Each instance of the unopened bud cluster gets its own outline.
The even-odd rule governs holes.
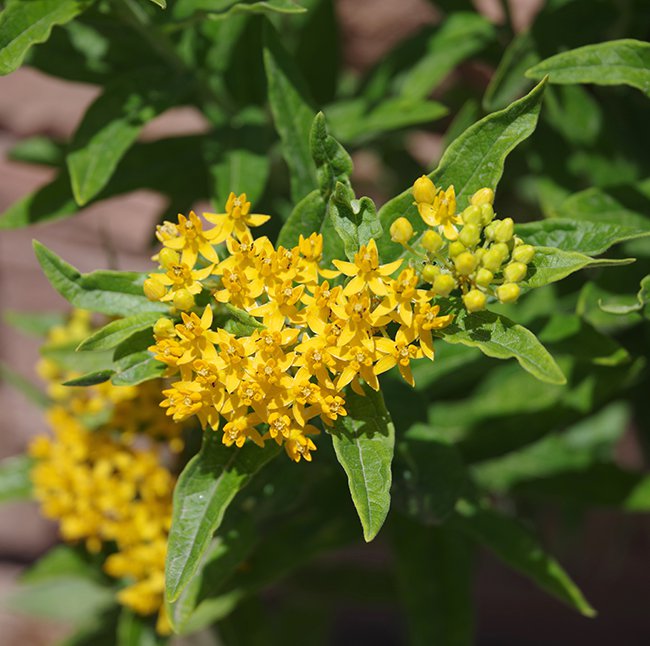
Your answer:
[[[426,175],[415,180],[413,193],[420,216],[429,227],[418,241],[426,257],[420,272],[422,280],[430,284],[434,295],[445,297],[459,291],[466,309],[471,312],[484,310],[489,297],[496,297],[502,304],[516,301],[521,293],[519,283],[525,279],[529,265],[536,250],[514,234],[514,223],[511,218],[497,219],[493,208],[494,192],[489,188],[482,188],[471,197],[469,206],[460,213],[456,213],[456,198],[453,186],[439,191]],[[394,222],[390,230],[392,240],[410,249],[409,242],[414,235],[410,221],[402,217]]]

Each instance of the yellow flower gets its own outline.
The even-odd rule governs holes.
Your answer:
[[[198,270],[192,270],[188,264],[180,263],[171,265],[165,274],[149,274],[149,280],[168,289],[167,293],[158,300],[165,302],[173,300],[175,293],[180,290],[184,289],[193,295],[200,293],[202,289],[201,281],[211,275],[213,267],[212,265]]]
[[[213,229],[203,232],[203,226],[201,221],[195,213],[191,211],[188,218],[181,214],[178,215],[178,225],[176,225],[176,235],[168,237],[161,234],[159,238],[166,248],[181,252],[181,262],[192,268],[195,264],[199,254],[213,263],[219,263],[219,258],[213,246],[217,231]]]
[[[238,196],[231,192],[226,203],[226,213],[222,214],[217,214],[205,213],[204,217],[210,222],[217,225],[217,230],[212,244],[217,244],[224,241],[234,234],[236,238],[241,240],[250,234],[249,227],[256,227],[261,225],[270,219],[270,215],[250,214],[251,203],[247,200],[245,192]]]
[[[454,188],[455,187],[451,186],[445,191],[441,189],[437,193],[432,203],[422,202],[417,202],[418,210],[420,215],[426,224],[432,227],[436,226],[442,229],[447,240],[456,240],[458,236],[458,231],[455,225],[461,223],[462,219],[456,213],[456,200]]]
[[[410,367],[410,360],[422,357],[422,350],[418,347],[409,343],[403,339],[394,341],[388,338],[377,338],[375,342],[378,351],[383,355],[375,365],[374,372],[378,375],[388,370],[397,365],[402,376],[411,386],[414,386],[414,381]]]

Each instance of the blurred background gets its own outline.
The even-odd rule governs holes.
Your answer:
[[[600,614],[595,620],[584,619],[537,590],[532,584],[508,570],[485,553],[481,554],[475,596],[478,619],[477,641],[483,646],[611,644],[650,644],[650,600],[647,593],[650,576],[650,519],[645,516],[627,516],[611,511],[591,511],[570,535],[557,533],[554,513],[549,510],[544,539]],[[151,231],[165,204],[164,197],[149,191],[140,191],[87,208],[73,219],[0,233],[0,289],[2,310],[67,312],[68,306],[44,278],[31,250],[31,240],[36,237],[82,271],[98,268],[145,270],[150,269]],[[65,140],[73,133],[86,109],[96,97],[99,89],[80,83],[64,82],[27,67],[0,79],[0,211],[53,178],[55,170],[8,160],[6,153],[21,139],[39,135]],[[369,69],[402,39],[440,18],[436,7],[424,0],[336,0],[336,9],[342,30],[344,66],[358,73]],[[58,541],[56,527],[39,516],[35,503],[0,506],[0,598],[10,590],[20,572]],[[403,621],[396,608],[369,606],[341,609],[335,620],[336,632],[331,643],[355,645],[367,643],[368,626],[375,626],[373,644],[405,644]],[[30,438],[46,429],[40,412],[7,384],[0,382],[0,458],[23,452]],[[66,634],[66,626],[45,623],[6,612],[0,604],[0,645],[51,645]],[[34,366],[38,359],[38,339],[27,338],[0,321],[0,358],[26,378],[36,380]],[[141,139],[154,140],[164,136],[205,132],[209,128],[200,113],[190,107],[169,111],[146,126]],[[354,182],[359,193],[368,193],[380,202],[390,197],[381,193],[376,161],[371,154],[356,152]],[[413,157],[427,167],[442,153],[442,136],[427,130],[411,132],[406,142]],[[524,31],[544,4],[543,0],[510,0],[510,19],[516,31]],[[468,61],[455,72],[482,93],[494,71],[484,64]],[[619,462],[625,466],[639,467],[641,458],[631,429],[619,447]],[[475,0],[474,6],[498,25],[507,19],[500,1]],[[348,550],[338,558],[385,559],[380,542],[362,550]],[[187,204],[187,209],[208,210],[208,204]]]

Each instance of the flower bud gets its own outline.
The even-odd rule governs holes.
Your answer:
[[[495,215],[494,209],[491,204],[483,204],[481,207],[481,212],[482,222],[484,226],[490,223],[494,219]]]
[[[147,298],[151,301],[158,301],[165,296],[167,290],[165,286],[161,283],[153,279],[149,278],[144,281],[143,286],[144,293]]]
[[[164,317],[160,317],[154,325],[153,330],[155,337],[159,339],[171,337],[175,335],[175,328],[173,322],[169,319]]]
[[[186,289],[180,289],[175,292],[173,299],[173,303],[176,308],[183,311],[186,311],[190,309],[194,306],[194,298],[192,294]]]
[[[466,251],[455,257],[454,262],[457,272],[461,275],[468,275],[472,273],[476,267],[477,261],[474,255]]]
[[[440,268],[432,264],[428,264],[423,267],[421,274],[422,277],[426,282],[433,283],[435,279],[440,273]]]
[[[452,258],[466,251],[466,247],[459,241],[454,241],[449,244],[449,256]]]
[[[481,260],[482,265],[487,269],[493,273],[499,270],[504,259],[501,253],[497,250],[491,248],[486,251]]]
[[[483,267],[478,270],[476,274],[475,280],[476,284],[482,287],[488,287],[494,279],[494,275],[488,268]]]
[[[476,289],[472,289],[465,294],[462,298],[466,309],[471,313],[485,309],[486,301],[486,295],[482,292]]]
[[[472,247],[479,243],[480,238],[481,228],[476,224],[469,223],[464,226],[459,235],[459,240],[467,247]]]
[[[509,241],[512,239],[514,231],[514,223],[512,218],[505,218],[499,222],[495,230],[495,238],[498,242],[502,242],[504,243]]]
[[[480,207],[475,205],[471,205],[464,210],[462,214],[462,218],[464,223],[469,224],[475,224],[480,225],[482,222],[482,212]]]
[[[423,175],[415,181],[413,187],[413,194],[416,202],[423,203],[432,204],[436,194],[436,190],[434,185],[430,178],[425,175]]]
[[[443,240],[439,233],[433,230],[427,230],[423,235],[421,241],[423,247],[427,252],[434,253],[438,252],[444,244]]]
[[[492,245],[490,248],[500,255],[503,262],[508,256],[509,252],[508,245],[504,243],[499,242]]]
[[[526,264],[531,263],[535,253],[535,249],[532,245],[524,244],[517,247],[513,250],[512,256],[513,260]]]
[[[403,245],[407,244],[413,235],[413,228],[410,222],[404,217],[400,217],[393,222],[390,228],[390,233],[392,241]]]
[[[520,294],[520,289],[518,285],[513,283],[505,283],[497,288],[496,293],[498,298],[501,303],[510,303],[515,302],[518,298]]]
[[[471,197],[470,202],[473,205],[482,206],[480,205],[487,204],[492,205],[494,201],[494,191],[490,188],[485,187],[485,188],[480,189]]]
[[[159,264],[165,269],[169,269],[172,265],[179,264],[180,260],[180,256],[175,250],[165,247],[159,252],[158,257]]]
[[[488,224],[485,228],[483,233],[485,238],[490,241],[493,241],[495,238],[495,232],[498,225],[499,221],[495,221]]]
[[[449,293],[453,290],[455,286],[455,282],[452,276],[448,274],[441,274],[435,278],[433,285],[433,290],[436,294],[444,297],[449,295]]]
[[[525,277],[527,270],[527,266],[520,262],[512,262],[504,268],[503,276],[505,280],[509,283],[516,283],[520,281]]]

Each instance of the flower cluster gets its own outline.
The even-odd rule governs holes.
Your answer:
[[[471,312],[484,310],[489,296],[493,296],[503,303],[515,302],[520,294],[519,283],[526,277],[527,266],[534,257],[535,249],[514,234],[514,224],[512,218],[496,219],[493,207],[494,193],[490,188],[482,188],[471,197],[469,206],[460,213],[456,213],[456,198],[453,186],[438,190],[427,176],[422,176],[414,182],[413,193],[420,217],[430,228],[421,236],[420,243],[426,255],[426,262],[419,271],[422,279],[431,285],[431,290],[436,296],[446,297],[456,290],[460,291],[465,308]],[[392,224],[391,233],[392,239],[410,249],[409,242],[414,234],[411,224],[406,218],[399,218]]]
[[[54,398],[46,416],[54,436],[37,436],[29,447],[35,462],[31,474],[36,498],[40,501],[44,515],[58,521],[63,539],[69,542],[84,541],[88,550],[109,552],[103,567],[109,575],[130,582],[118,594],[118,601],[144,616],[159,612],[158,629],[161,633],[169,632],[169,627],[163,607],[164,567],[175,477],[166,463],[171,457],[166,447],[176,450],[182,448],[181,427],[163,414],[158,405],[161,382],[157,381],[135,387],[118,387],[106,384],[83,388],[61,386],[59,382],[76,376],[60,368],[51,358],[39,364],[39,371],[49,382],[48,393]],[[55,329],[50,335],[49,344],[81,340],[90,334],[89,315],[80,311],[74,313],[68,326]]]
[[[440,316],[431,291],[419,288],[420,278],[414,267],[401,267],[402,260],[382,265],[374,239],[361,246],[352,261],[333,260],[334,268],[322,267],[322,235],[301,236],[293,248],[276,247],[265,237],[253,239],[249,227],[263,223],[269,216],[253,215],[245,195],[230,195],[225,214],[205,214],[205,218],[217,226],[206,231],[195,214],[159,226],[157,234],[164,247],[156,257],[162,271],[150,275],[143,288],[150,299],[170,302],[182,313],[176,325],[170,318],[161,318],[154,327],[156,343],[149,349],[168,366],[168,376],[177,375],[161,404],[176,422],[196,416],[204,427],[221,428],[223,444],[241,447],[248,439],[262,446],[267,439],[282,445],[292,460],[309,459],[316,447],[311,437],[319,432],[314,421],[318,420],[327,428],[346,413],[344,389],[348,386],[363,395],[362,381],[378,391],[378,375],[396,366],[408,383],[414,384],[409,362],[423,356],[433,359],[433,332],[450,324],[451,315]],[[213,326],[214,318],[229,307],[248,328],[237,335],[226,327]],[[213,245],[224,240],[229,255],[220,261]],[[208,301],[203,310],[191,311],[199,294]]]

